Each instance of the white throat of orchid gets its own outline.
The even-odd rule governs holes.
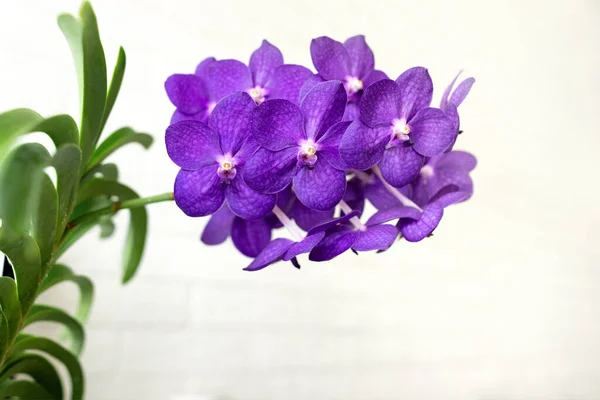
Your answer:
[[[364,84],[361,80],[356,77],[347,77],[346,80],[346,87],[348,94],[354,94],[358,92],[364,88]]]
[[[263,88],[259,86],[255,86],[255,87],[248,90],[248,93],[252,98],[257,105],[259,105],[263,102],[264,102],[266,94],[266,90]]]
[[[434,170],[433,166],[427,164],[423,166],[420,171],[420,175],[424,182],[425,184],[434,174]]]
[[[317,145],[314,141],[310,140],[304,140],[300,145],[297,157],[299,165],[306,165],[311,167],[315,164],[317,160],[317,156],[316,154],[318,149]]]
[[[214,109],[217,103],[213,101],[212,101],[207,104],[207,114],[210,115]]]
[[[395,119],[393,122],[393,134],[394,138],[402,141],[406,141],[410,140],[409,134],[411,130],[404,119]]]
[[[234,179],[236,175],[237,171],[236,172],[235,164],[233,159],[230,155],[226,155],[221,157],[217,160],[219,164],[219,167],[217,173],[218,175],[224,183],[230,183],[232,179]]]

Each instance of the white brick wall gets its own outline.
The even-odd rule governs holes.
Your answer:
[[[530,1],[481,2],[476,0],[407,2],[313,1],[280,2],[95,0],[107,55],[112,62],[119,43],[128,51],[128,68],[121,96],[108,124],[110,129],[126,124],[155,134],[157,144],[148,152],[132,146],[113,159],[121,166],[122,179],[146,196],[170,190],[176,170],[165,154],[161,135],[172,111],[161,86],[169,73],[191,71],[203,56],[247,58],[263,37],[280,46],[289,62],[309,63],[309,39],[325,33],[339,39],[362,32],[375,50],[378,66],[394,74],[411,65],[428,65],[439,91],[460,67],[479,79],[461,114],[465,131],[459,146],[475,153],[481,162],[474,175],[477,190],[472,202],[449,210],[434,238],[417,245],[400,244],[382,255],[347,255],[327,264],[304,264],[301,272],[282,264],[254,274],[240,271],[247,261],[229,244],[209,249],[197,240],[205,221],[185,218],[172,204],[159,204],[150,208],[150,234],[143,267],[130,285],[120,287],[120,253],[127,215],[119,216],[117,237],[101,242],[94,232],[64,257],[65,263],[94,279],[98,295],[88,327],[84,361],[90,400],[237,400],[558,399],[591,400],[600,398],[600,327],[597,308],[600,301],[598,188],[596,184],[600,91],[598,3],[591,1]],[[60,11],[75,11],[80,0],[0,2],[0,110],[27,105],[46,115],[77,111],[76,89],[69,53],[53,20]],[[77,290],[66,286],[45,295],[46,302],[72,307]],[[35,329],[47,332],[56,329],[44,325]]]

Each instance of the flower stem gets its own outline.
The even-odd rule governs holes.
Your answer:
[[[275,206],[272,211],[279,220],[288,230],[292,235],[297,242],[302,241],[303,239],[303,235],[290,218],[276,205]]]
[[[381,181],[384,185],[387,190],[405,206],[412,207],[417,209],[420,211],[424,211],[420,207],[407,197],[401,193],[398,189],[392,186],[382,177],[381,172],[378,166],[372,168],[374,173]]]
[[[354,176],[364,183],[372,183],[372,175],[370,175],[367,173],[363,171],[357,170],[352,170]]]
[[[355,216],[350,219],[350,221],[355,228],[362,231],[365,230],[365,226],[363,225],[358,217]],[[343,200],[340,200],[339,205],[341,210],[347,215],[353,212],[352,208]]]
[[[80,224],[85,221],[91,220],[103,215],[115,214],[122,209],[129,209],[141,207],[149,204],[175,200],[174,199],[173,192],[169,192],[161,194],[147,197],[128,200],[121,202],[116,202],[111,205],[81,216],[68,224],[68,228],[72,228],[75,226]]]

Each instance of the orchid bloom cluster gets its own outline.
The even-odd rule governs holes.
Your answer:
[[[410,242],[417,242],[431,235],[439,223],[446,207],[469,199],[474,191],[470,174],[477,162],[469,153],[452,150],[461,129],[457,108],[464,100],[475,80],[471,77],[455,86],[456,78],[444,92],[439,108],[431,107],[433,84],[426,68],[413,67],[392,80],[383,72],[374,68],[374,55],[362,36],[355,36],[342,43],[327,37],[318,37],[311,42],[310,51],[317,74],[300,65],[285,64],[280,50],[265,40],[251,56],[248,65],[236,60],[204,59],[193,74],[174,74],[165,83],[167,95],[176,108],[166,132],[166,147],[171,160],[181,168],[175,180],[174,195],[176,203],[185,214],[192,217],[211,216],[200,240],[209,245],[222,244],[229,236],[238,251],[254,259],[245,269],[254,272],[280,260],[292,262],[298,268],[297,256],[306,252],[312,261],[327,261],[345,252],[385,251],[401,237]],[[378,211],[368,218],[361,217],[367,199]],[[288,237],[273,238],[275,230],[284,227],[289,231]]]

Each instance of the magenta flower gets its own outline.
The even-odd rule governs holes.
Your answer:
[[[218,61],[208,69],[208,88],[217,97],[240,91],[248,92],[257,105],[268,99],[285,99],[296,103],[298,98],[301,86],[313,73],[306,68],[298,65],[284,65],[282,55],[278,48],[274,46],[264,39],[261,47],[252,53],[248,67],[238,60],[222,60]]]
[[[318,73],[306,81],[300,91],[300,99],[317,84],[329,80],[338,80],[343,82],[348,96],[348,101],[343,120],[351,121],[359,117],[359,100],[365,88],[382,79],[388,79],[384,72],[374,69],[374,56],[363,35],[357,35],[346,40],[343,44],[328,37],[324,36],[312,40],[310,48],[313,63]]]
[[[404,72],[394,81],[375,68],[374,54],[361,34],[341,43],[325,36],[311,41],[310,51],[317,74],[301,66],[283,64],[282,52],[265,40],[251,56],[248,64],[235,60],[205,59],[193,74],[170,76],[165,85],[169,98],[177,108],[166,134],[167,149],[170,157],[181,169],[176,178],[174,195],[177,205],[189,216],[211,216],[200,240],[209,245],[219,244],[230,238],[239,252],[254,259],[245,269],[253,272],[279,261],[290,261],[299,269],[298,255],[308,253],[312,261],[330,260],[346,252],[386,251],[400,238],[415,242],[431,235],[438,225],[446,207],[469,199],[474,192],[470,174],[477,162],[471,154],[452,150],[460,131],[459,107],[471,89],[475,79],[469,78],[455,86],[458,76],[444,92],[439,108],[431,108],[433,84],[426,68],[416,66]],[[377,211],[370,217],[359,218],[369,201]],[[286,228],[291,239],[276,236],[278,228]]]
[[[356,252],[375,251],[373,250],[382,251],[387,250],[394,242],[397,239],[399,231],[396,225],[386,223],[400,218],[418,218],[420,213],[417,209],[409,207],[400,207],[402,206],[378,212],[369,218],[365,224],[361,223],[358,217],[349,220],[352,223],[341,224],[327,231],[326,236],[312,250],[308,258],[313,261],[326,261],[334,258],[350,249]]]
[[[430,157],[442,153],[452,142],[454,135],[452,120],[440,109],[430,108],[433,87],[431,79],[426,69],[421,67],[415,67],[401,74],[396,81],[382,80],[373,84],[365,91],[360,104],[360,119],[353,122],[345,133],[340,145],[340,154],[345,163],[351,168],[365,170],[379,164],[383,177],[393,186],[402,187],[415,178],[424,162],[424,156]]]
[[[469,174],[476,166],[476,159],[469,153],[457,151],[453,151],[433,158],[422,168],[418,180],[413,183],[413,199],[422,209],[422,214],[417,218],[400,219],[397,225],[405,239],[410,242],[418,242],[431,234],[439,224],[444,214],[444,209],[451,205],[468,200],[473,195],[473,184]]]
[[[283,226],[272,212],[263,218],[255,220],[246,220],[235,215],[225,203],[219,210],[212,214],[201,236],[201,241],[208,245],[216,245],[221,244],[229,237],[231,237],[233,245],[243,254],[249,257],[255,257],[268,245],[271,240],[273,230]],[[291,190],[284,190],[277,195],[277,206],[284,212],[290,212],[294,199]]]
[[[170,100],[177,108],[174,113],[171,119],[171,124],[184,120],[194,120],[206,122],[210,113],[219,99],[215,97],[214,93],[210,93],[207,83],[208,79],[207,72],[210,66],[216,62],[215,58],[211,57],[202,61],[196,69],[195,74],[175,74],[170,76],[165,83],[165,89]]]
[[[170,157],[181,169],[175,181],[174,195],[176,203],[187,215],[196,217],[209,215],[220,209],[226,199],[231,211],[242,218],[252,220],[259,219],[270,213],[275,204],[276,196],[272,194],[257,193],[247,186],[241,176],[247,158],[255,152],[258,146],[252,138],[250,132],[252,115],[256,105],[247,93],[237,93],[222,99],[215,107],[208,120],[208,125],[198,121],[182,121],[172,125],[167,129],[166,138],[167,151]]]
[[[310,229],[304,237],[298,237],[296,241],[284,238],[277,238],[270,242],[263,250],[244,270],[251,271],[257,271],[279,261],[289,261],[302,254],[311,252],[321,241],[325,236],[327,231],[333,229],[337,226],[359,215],[359,211],[353,211],[339,218],[332,219],[322,223]]]
[[[470,91],[475,81],[475,79],[471,77],[466,79],[459,84],[454,91],[452,89],[461,72],[459,72],[444,92],[440,104],[440,109],[445,112],[448,117],[452,120],[455,134],[453,141],[446,151],[450,151],[452,149],[460,131],[460,120],[457,108],[464,100]]]
[[[248,161],[245,168],[244,179],[249,187],[261,193],[276,193],[282,190],[292,182],[297,198],[306,206],[313,209],[323,211],[331,209],[342,199],[346,187],[345,166],[339,156],[338,147],[343,134],[349,123],[340,121],[344,112],[346,100],[346,93],[340,81],[328,81],[315,86],[305,97],[299,107],[287,100],[268,100],[256,108],[252,131],[253,138],[262,146]]]
[[[230,236],[235,247],[243,254],[249,257],[256,257],[268,244],[271,240],[272,228],[266,218],[254,220],[246,220],[235,215],[225,203],[221,208],[212,215],[203,232],[201,238],[202,242],[209,245],[217,245],[222,243]]]
[[[207,58],[198,65],[195,74],[175,74],[169,77],[165,83],[165,89],[170,100],[177,108],[171,120],[171,124],[183,120],[195,120],[206,122],[216,103],[225,96],[241,91],[248,92],[257,104],[269,98],[278,98],[287,99],[293,102],[297,102],[301,86],[313,74],[310,70],[302,66],[289,64],[283,64],[283,57],[279,49],[264,39],[261,46],[253,52],[250,58],[249,67],[239,61],[230,59],[217,61],[213,58]]]

